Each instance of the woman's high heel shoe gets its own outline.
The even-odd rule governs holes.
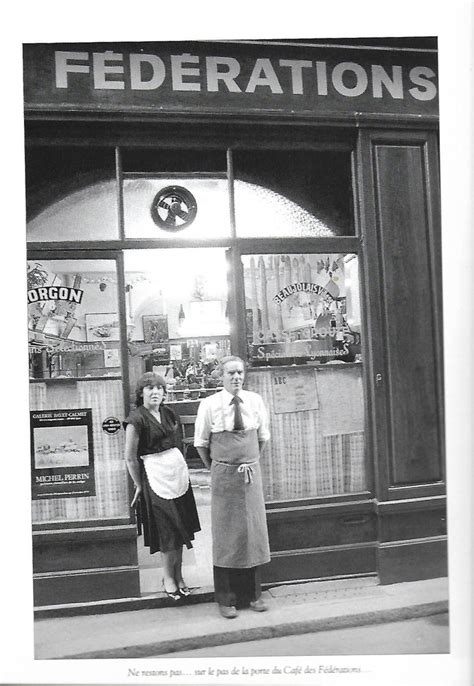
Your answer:
[[[178,592],[184,597],[187,597],[191,595],[191,591],[182,577],[180,577],[180,579],[176,584],[178,588]]]
[[[173,591],[171,592],[167,591],[167,590],[164,583],[164,578],[162,581],[162,585],[163,591],[167,596],[175,602],[177,602],[182,599],[180,598],[182,597],[179,591],[180,590]]]

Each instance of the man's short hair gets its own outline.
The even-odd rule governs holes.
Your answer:
[[[246,364],[244,360],[238,356],[234,355],[229,355],[224,357],[219,360],[219,372],[222,377],[222,375],[224,370],[224,366],[228,363],[235,361],[241,362],[245,372],[246,368]]]

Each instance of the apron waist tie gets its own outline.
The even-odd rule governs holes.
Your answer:
[[[244,477],[245,483],[251,483],[253,480],[253,470],[254,472],[252,465],[257,463],[253,462],[255,463],[242,463],[238,468],[238,473],[243,473]]]
[[[237,469],[238,473],[242,473],[244,476],[245,483],[252,483],[253,479],[253,474],[254,472],[253,465],[257,464],[257,461],[250,463],[243,463],[239,464]],[[232,463],[216,461],[214,461],[218,464],[228,465]]]

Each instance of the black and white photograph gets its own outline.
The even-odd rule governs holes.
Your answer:
[[[451,44],[440,35],[440,12],[422,30],[415,14],[397,32],[374,28],[355,34],[344,21],[324,32],[324,21],[257,32],[238,23],[239,33],[151,31],[90,33],[25,31],[20,37],[21,145],[19,270],[23,275],[24,325],[16,326],[15,344],[24,348],[15,372],[24,379],[24,441],[13,448],[18,461],[25,448],[23,546],[27,550],[25,611],[32,621],[21,649],[29,656],[23,671],[7,666],[5,683],[83,682],[181,684],[328,684],[332,683],[469,684],[467,659],[471,563],[460,533],[472,527],[468,436],[459,423],[469,415],[471,297],[468,240],[462,248],[469,196],[453,206],[450,194],[453,149],[445,153],[448,128],[443,116],[443,100],[453,96],[442,61],[453,57]],[[453,213],[459,211],[457,250],[445,237],[454,234]],[[459,162],[459,173],[469,177],[468,156]],[[467,7],[454,3],[461,18]]]

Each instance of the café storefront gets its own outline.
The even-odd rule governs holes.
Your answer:
[[[262,394],[270,413],[271,439],[262,459],[272,560],[264,571],[266,584],[371,575],[384,584],[446,575],[446,511],[444,463],[437,56],[434,42],[413,40],[411,45],[401,42],[238,42],[30,44],[24,47],[29,359],[35,607],[143,596],[147,564],[141,554],[123,454],[124,434],[120,424],[134,402],[134,383],[142,372],[155,369],[167,378],[167,399],[184,421],[186,455],[206,528],[205,475],[192,446],[192,426],[199,400],[220,388],[217,360],[228,353],[238,354],[248,362],[247,388]],[[189,569],[210,558],[209,540],[199,534]],[[211,585],[203,565],[199,585]]]

